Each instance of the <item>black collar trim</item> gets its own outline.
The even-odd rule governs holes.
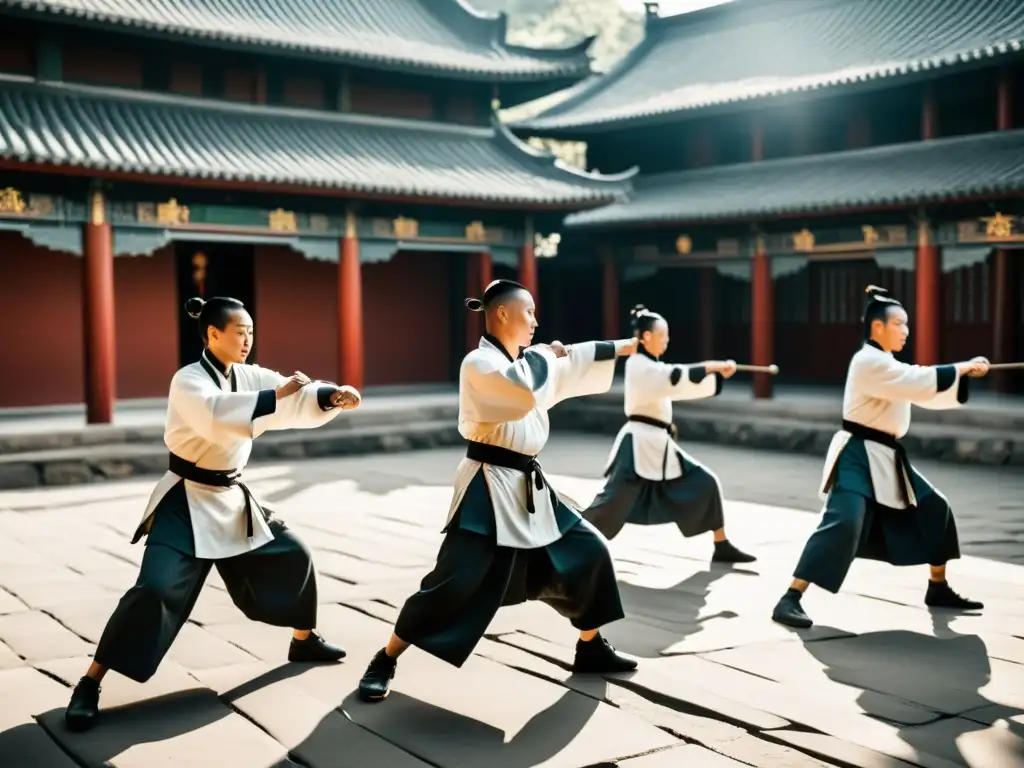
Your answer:
[[[199,361],[201,365],[217,386],[218,388],[222,388],[222,378],[228,378],[225,366],[214,356],[204,350]],[[232,366],[230,373],[231,392],[237,392],[237,384],[234,367]]]
[[[483,337],[486,340],[498,349],[510,362],[514,362],[515,360],[508,351],[500,340],[488,333],[485,333]],[[517,359],[522,359],[524,355],[524,351],[521,347]]]

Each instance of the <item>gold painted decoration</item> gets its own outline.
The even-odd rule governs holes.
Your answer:
[[[481,243],[487,241],[487,231],[481,221],[474,221],[465,227],[465,237],[467,241]]]
[[[189,209],[185,206],[181,206],[175,198],[171,198],[168,202],[158,204],[156,208],[156,215],[157,223],[168,226],[177,226],[189,223]]]
[[[298,228],[296,216],[294,212],[288,211],[279,208],[270,212],[268,217],[270,230],[284,232],[296,232]]]
[[[796,251],[810,251],[814,249],[815,245],[815,236],[806,228],[793,235],[793,246]]]
[[[8,187],[0,191],[0,213],[4,213],[23,214],[26,208],[25,202],[21,192],[12,187]]]
[[[680,255],[687,255],[691,253],[693,245],[690,237],[686,235],[680,235],[676,241],[676,252]]]
[[[34,216],[49,216],[53,214],[55,210],[54,199],[49,196],[31,194],[29,197],[27,213]]]
[[[1013,228],[1014,217],[1007,216],[997,212],[994,216],[981,219],[986,223],[985,232],[988,237],[998,239],[1011,237],[1014,233]]]
[[[878,243],[880,238],[877,230],[873,226],[865,225],[862,229],[865,244],[872,246]]]
[[[415,219],[410,219],[400,216],[393,220],[393,225],[395,236],[399,239],[414,239],[419,236],[418,227],[418,223]]]

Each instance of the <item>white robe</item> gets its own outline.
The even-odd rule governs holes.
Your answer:
[[[255,365],[235,364],[231,366],[237,383],[237,392],[231,392],[230,378],[223,375],[217,366],[212,366],[220,384],[215,383],[202,364],[198,361],[177,371],[171,382],[165,426],[164,439],[169,451],[203,469],[218,470],[243,470],[249,458],[253,440],[265,431],[317,427],[335,418],[342,409],[320,410],[316,392],[325,382],[312,382],[291,396],[276,401],[276,411],[253,421],[252,417],[260,391],[281,386],[288,379],[277,372]],[[224,559],[259,548],[274,538],[258,508],[252,508],[253,537],[246,536],[245,495],[239,486],[216,487],[185,480],[185,486],[194,538],[195,556],[200,559]],[[142,524],[146,525],[158,504],[181,478],[169,470],[158,482],[144,511]]]
[[[673,421],[673,401],[696,400],[715,396],[718,392],[718,376],[707,374],[696,384],[689,379],[691,369],[698,366],[671,365],[638,353],[628,359],[625,366],[624,409],[626,416],[640,415],[668,423]],[[627,421],[619,431],[610,452],[605,468],[606,474],[618,453],[622,440],[628,435],[632,435],[634,470],[639,477],[657,481],[676,479],[682,475],[681,462],[667,459],[668,452],[675,452],[681,457],[686,455],[666,430],[641,422]]]
[[[937,411],[962,406],[958,400],[960,377],[958,372],[950,387],[938,393],[938,367],[910,365],[896,360],[892,354],[866,343],[851,359],[846,380],[843,404],[843,419],[888,434],[899,440],[908,432],[911,422],[911,404]],[[905,476],[906,486],[910,493],[909,505],[903,498],[899,473],[904,471],[897,462],[895,449],[872,441],[865,441],[875,500],[884,506],[901,509],[916,505],[911,479]],[[840,429],[834,436],[829,447],[819,492],[822,498],[827,498],[827,484],[841,453],[853,435]]]
[[[467,355],[460,368],[459,433],[468,440],[497,446],[523,454],[535,456],[542,450],[549,436],[548,410],[564,399],[609,391],[613,380],[616,359],[595,362],[596,342],[586,342],[569,346],[567,356],[559,358],[544,348],[528,348],[520,359],[511,363],[505,353],[484,337],[478,348]],[[466,458],[457,467],[448,521],[452,520],[471,482],[482,466],[494,509],[498,545],[522,549],[540,548],[561,538],[548,489],[533,494],[535,513],[528,513],[526,504],[528,488],[525,472],[513,469],[483,464]],[[624,340],[615,343],[617,351],[631,342]],[[575,510],[577,505],[567,500],[568,505]]]

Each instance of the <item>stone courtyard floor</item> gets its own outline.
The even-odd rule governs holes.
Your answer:
[[[467,664],[458,671],[414,649],[401,659],[392,695],[381,705],[360,704],[353,693],[366,663],[386,639],[399,605],[434,562],[459,450],[257,465],[246,474],[251,486],[312,546],[320,575],[320,629],[349,650],[344,662],[329,667],[287,664],[288,632],[249,622],[233,607],[215,574],[157,676],[143,686],[111,674],[103,686],[101,725],[84,735],[64,731],[62,711],[116,601],[133,582],[143,549],[128,542],[153,483],[150,479],[0,493],[0,767],[29,768],[200,766],[350,768],[454,767],[673,768],[888,766],[1007,768],[1024,765],[1024,565],[968,556],[951,567],[952,586],[987,603],[982,616],[934,615],[922,606],[925,572],[858,561],[840,596],[811,591],[804,603],[818,625],[800,633],[773,624],[768,618],[817,516],[795,508],[728,500],[727,521],[733,540],[761,556],[753,566],[709,567],[710,537],[683,540],[672,527],[627,528],[612,544],[628,618],[605,630],[614,645],[642,660],[637,672],[605,679],[570,674],[575,632],[548,607],[534,603],[502,610]],[[559,489],[584,504],[597,492],[606,438],[558,438],[545,465]],[[719,448],[712,465],[722,475],[763,476],[784,484],[789,455],[730,453]],[[562,474],[586,449],[600,457],[588,473]]]

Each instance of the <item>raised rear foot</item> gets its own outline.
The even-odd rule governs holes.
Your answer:
[[[367,702],[379,702],[386,698],[390,691],[391,682],[395,675],[397,664],[397,659],[388,656],[385,649],[381,649],[372,659],[359,683],[358,694],[360,699]]]

